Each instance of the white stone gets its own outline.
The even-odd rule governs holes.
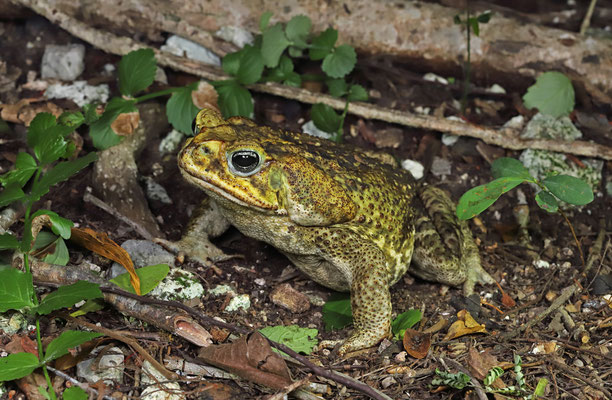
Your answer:
[[[80,107],[90,103],[106,103],[109,97],[110,91],[108,84],[103,84],[95,86],[88,85],[86,81],[76,81],[71,84],[62,84],[60,83],[49,85],[44,95],[49,99],[60,98],[66,98],[71,100]]]
[[[424,173],[424,166],[420,163],[416,161],[410,159],[406,159],[401,161],[401,164],[402,168],[408,171],[412,174],[415,179],[420,179],[423,177]]]
[[[54,78],[69,81],[76,79],[84,70],[84,63],[85,47],[80,44],[73,44],[69,45],[46,45],[41,64],[41,75],[43,79]]]
[[[161,50],[181,57],[185,57],[212,65],[221,66],[221,59],[213,52],[197,43],[176,35],[172,35],[167,40],[165,44],[161,46]]]
[[[312,120],[310,120],[301,126],[302,132],[310,135],[313,136],[325,139],[331,140],[333,136],[332,134],[321,130],[317,128]]]

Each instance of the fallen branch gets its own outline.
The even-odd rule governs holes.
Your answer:
[[[612,148],[604,145],[582,141],[565,142],[554,140],[521,139],[517,130],[507,128],[501,129],[478,126],[426,115],[419,115],[363,103],[351,103],[349,113],[368,119],[375,119],[407,126],[481,139],[486,143],[513,150],[518,150],[530,148],[612,160]],[[113,54],[123,55],[131,51],[148,46],[126,37],[120,37],[109,32],[96,29],[56,9],[45,0],[13,0],[28,7],[74,35],[96,47]],[[327,95],[273,83],[250,85],[251,89],[311,104],[320,102],[339,110],[344,108],[344,101]],[[196,61],[176,56],[160,50],[155,50],[158,64],[210,80],[219,80],[229,78],[219,68]]]

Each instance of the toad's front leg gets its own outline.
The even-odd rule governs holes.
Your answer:
[[[339,355],[343,356],[348,353],[377,345],[382,339],[390,337],[391,331],[391,319],[392,307],[389,289],[390,280],[389,271],[386,260],[382,252],[374,243],[365,240],[355,239],[350,244],[350,251],[344,246],[340,246],[343,250],[337,253],[330,251],[333,258],[332,262],[336,264],[340,269],[348,270],[351,275],[351,284],[350,288],[354,330],[350,337],[339,347]]]

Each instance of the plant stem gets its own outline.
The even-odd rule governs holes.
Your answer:
[[[467,46],[467,61],[464,65],[464,85],[462,97],[461,102],[461,114],[465,116],[465,111],[467,107],[467,99],[469,91],[470,80],[471,72],[471,37],[470,18],[470,14],[469,3],[466,7],[466,26],[467,34],[466,32]]]
[[[170,94],[172,94],[178,90],[180,88],[170,88],[148,94],[132,99],[135,100],[137,104],[138,103],[149,100],[153,98],[164,96]]]
[[[558,210],[559,212],[563,217],[570,228],[573,237],[576,243],[579,253],[583,268],[587,267],[586,266],[586,265],[583,252],[579,241],[575,233],[573,226],[569,220],[564,212],[559,208]]]
[[[338,130],[335,135],[334,142],[339,143],[341,143],[342,139],[343,127],[346,115],[347,115],[348,111],[349,104],[349,100],[347,100],[342,114]]]

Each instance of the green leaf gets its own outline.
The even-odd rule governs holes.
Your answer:
[[[37,250],[42,249],[50,245],[57,240],[58,236],[50,232],[43,230],[37,235],[34,245],[32,247],[33,250]]]
[[[340,126],[341,122],[341,116],[336,113],[334,109],[329,106],[321,103],[317,103],[312,106],[311,111],[311,117],[316,127],[324,131],[331,133],[337,132]]]
[[[5,312],[10,309],[19,310],[33,307],[32,297],[34,292],[32,276],[30,273],[25,273],[13,268],[0,270],[0,312]]]
[[[18,184],[11,184],[3,189],[0,193],[0,207],[3,207],[14,202],[22,199],[26,197],[26,195]]]
[[[77,386],[73,386],[64,390],[62,394],[62,396],[63,400],[86,400],[88,399],[88,395],[84,390]]]
[[[98,311],[104,309],[105,303],[103,299],[94,299],[92,300],[88,300],[80,307],[75,311],[69,314],[73,317],[77,317],[80,316],[85,315],[90,312]]]
[[[561,116],[569,114],[574,108],[574,100],[575,96],[573,87],[570,79],[562,73],[554,71],[549,71],[540,75],[533,86],[529,87],[527,92],[523,97],[524,104],[528,109],[537,108],[541,113],[548,114],[557,118]]]
[[[301,76],[297,73],[293,71],[288,73],[286,78],[283,82],[283,84],[294,87],[300,87],[301,85]]]
[[[90,104],[85,104],[82,109],[83,109],[84,113],[84,123],[90,125],[96,121],[101,117],[101,115],[97,113],[97,104],[93,103],[88,103]]]
[[[306,38],[310,31],[312,24],[310,18],[306,16],[302,15],[297,15],[292,18],[287,24],[285,31],[287,39],[294,45],[302,48],[306,48]]]
[[[198,82],[196,82],[192,85],[191,85],[177,89],[171,96],[168,101],[166,107],[167,120],[172,124],[173,128],[187,135],[193,135],[192,123],[199,110],[193,103],[192,96],[192,92],[197,88]]]
[[[249,117],[252,115],[254,108],[253,101],[250,93],[247,89],[240,85],[234,80],[229,80],[227,81],[218,81],[212,82],[219,96],[218,103],[224,118],[227,118],[233,116],[240,116]]]
[[[75,304],[83,300],[99,298],[103,296],[98,284],[84,281],[79,281],[70,285],[60,287],[55,291],[46,296],[41,302],[36,311],[40,314],[45,315],[55,310],[71,307]]]
[[[536,387],[533,393],[534,398],[544,396],[546,387],[547,387],[549,381],[545,378],[540,378],[537,383]]]
[[[497,366],[490,369],[484,379],[483,382],[486,387],[491,386],[493,382],[504,374],[504,370]]]
[[[145,295],[155,288],[169,273],[169,266],[166,264],[157,264],[136,269],[136,273],[140,280],[140,285],[141,295]],[[130,281],[130,275],[127,273],[123,273],[110,280],[112,282],[124,290],[133,293],[135,293]]]
[[[222,67],[223,71],[229,75],[234,76],[237,74],[241,64],[242,50],[236,52],[227,54],[223,57],[222,62]]]
[[[30,195],[31,201],[36,201],[46,194],[48,192],[50,187],[69,178],[86,166],[97,159],[97,155],[94,151],[85,156],[77,159],[58,163],[53,168],[43,175],[41,179],[33,185]]]
[[[315,338],[318,333],[318,329],[303,328],[296,325],[292,325],[288,326],[280,326],[266,327],[258,331],[271,340],[285,345],[296,352],[308,355],[311,354],[314,347],[318,342]]]
[[[339,98],[343,97],[344,95],[348,93],[348,85],[344,79],[327,79],[325,82],[328,88],[328,90],[331,96]]]
[[[491,205],[504,193],[512,189],[525,181],[525,179],[519,177],[509,176],[500,178],[483,185],[471,189],[462,195],[457,206],[456,215],[461,219],[469,219],[479,214]]]
[[[70,330],[64,332],[58,337],[50,342],[46,349],[44,358],[41,362],[46,363],[67,354],[69,349],[73,348],[102,335],[102,334],[95,332],[74,331]]]
[[[1,235],[0,236],[0,250],[15,249],[19,248],[19,242],[17,238],[13,235],[9,233],[5,233]]]
[[[239,68],[236,74],[236,77],[241,84],[246,85],[254,83],[261,79],[264,68],[264,60],[261,51],[253,46],[247,45],[241,51],[241,55]]]
[[[277,66],[281,55],[290,43],[286,38],[281,24],[277,23],[263,32],[261,52],[266,67],[272,68]]]
[[[471,378],[466,374],[462,372],[452,373],[442,371],[436,368],[435,372],[437,377],[432,380],[432,385],[438,386],[443,385],[451,387],[460,390],[464,389],[467,386],[471,386],[470,384]]]
[[[590,185],[580,179],[567,175],[557,175],[546,178],[542,182],[550,192],[563,201],[575,205],[585,205],[593,201],[594,196]]]
[[[39,365],[39,359],[33,354],[25,352],[8,355],[7,357],[0,358],[0,381],[8,381],[18,379],[26,376],[32,373]]]
[[[363,86],[356,84],[354,84],[350,86],[349,93],[347,97],[348,102],[349,101],[367,101],[369,96],[367,92]]]
[[[27,143],[30,148],[33,148],[39,144],[43,139],[45,135],[47,130],[57,125],[57,122],[55,116],[49,113],[38,113],[31,122],[27,134]]]
[[[332,28],[329,28],[317,36],[313,38],[311,46],[309,50],[309,55],[310,59],[314,61],[323,59],[330,54],[333,49],[338,37],[338,31]]]
[[[122,139],[111,129],[111,123],[115,121],[119,114],[124,113],[136,112],[137,110],[135,100],[128,100],[118,97],[113,97],[107,105],[103,113],[99,119],[90,125],[90,135],[92,138],[94,146],[98,149],[106,149],[119,143]]]
[[[322,309],[322,318],[325,325],[325,330],[330,331],[336,329],[341,329],[353,322],[350,299],[350,295],[347,293],[334,293],[324,305]]]
[[[61,125],[67,126],[75,129],[85,122],[85,118],[80,111],[67,111],[62,113],[58,119],[58,123]]]
[[[4,187],[14,184],[21,188],[25,185],[36,171],[37,169],[37,165],[35,159],[29,153],[21,152],[17,155],[14,169],[0,176],[0,182]]]
[[[121,94],[125,96],[131,96],[145,89],[153,83],[156,71],[156,63],[154,51],[148,48],[132,51],[123,56],[119,64],[119,89]]]
[[[50,264],[66,266],[70,258],[68,250],[64,240],[59,236],[55,241],[55,248],[53,252],[45,255],[43,261]]]
[[[477,17],[478,22],[481,23],[485,24],[489,22],[492,15],[491,11],[490,10],[486,10],[488,11],[485,11],[479,15]]]
[[[261,15],[259,23],[259,27],[261,32],[263,32],[267,29],[271,16],[272,18],[273,13],[270,11],[266,11]]]
[[[468,23],[472,30],[475,36],[479,36],[479,24],[477,19],[472,17],[468,19]]]
[[[356,64],[357,56],[354,48],[349,45],[342,45],[335,48],[333,52],[325,57],[322,64],[322,70],[329,76],[333,78],[341,78],[351,72]]]
[[[60,236],[65,239],[69,239],[71,235],[71,228],[75,225],[71,220],[64,218],[60,216],[56,213],[52,211],[43,209],[40,209],[32,215],[32,219],[40,215],[44,214],[49,216],[51,224],[51,228],[54,233]]]
[[[74,130],[74,128],[57,124],[55,117],[51,114],[47,113],[39,113],[32,121],[28,130],[27,139],[28,145],[33,148],[34,154],[41,164],[45,165],[57,160],[61,157],[65,156],[68,149],[68,144],[64,138]]]
[[[403,337],[406,330],[413,327],[417,323],[421,320],[422,314],[420,310],[412,309],[400,314],[393,320],[391,329],[393,336],[400,341]]]
[[[555,197],[546,191],[542,190],[536,194],[535,199],[539,207],[551,213],[554,213],[558,211],[558,203]]]
[[[532,181],[535,180],[531,176],[528,170],[519,160],[513,158],[505,157],[496,159],[492,164],[491,167],[492,174],[494,178],[511,177],[517,177]]]

